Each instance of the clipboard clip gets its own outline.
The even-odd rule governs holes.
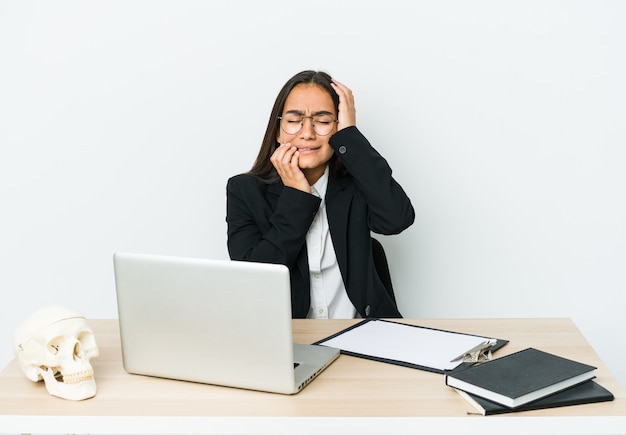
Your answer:
[[[449,362],[454,362],[458,361],[475,363],[480,362],[484,362],[492,359],[491,348],[497,343],[497,339],[490,339],[480,343],[469,350],[458,356]]]

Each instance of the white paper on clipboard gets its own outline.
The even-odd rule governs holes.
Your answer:
[[[462,359],[453,360],[476,347],[486,343],[494,344],[497,340],[491,338],[427,328],[390,321],[372,319],[326,340],[322,340],[319,344],[337,348],[341,350],[369,357],[402,362],[438,370],[452,370],[463,362]]]

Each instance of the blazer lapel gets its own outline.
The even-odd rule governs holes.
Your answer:
[[[325,199],[330,231],[332,240],[339,266],[343,276],[347,278],[347,242],[346,238],[349,213],[352,197],[346,190],[345,186],[342,182],[331,175],[330,175]]]

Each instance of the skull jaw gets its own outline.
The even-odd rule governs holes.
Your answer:
[[[95,379],[92,375],[79,382],[71,383],[65,383],[56,379],[53,369],[49,368],[45,369],[43,367],[40,371],[41,376],[43,379],[47,390],[50,395],[69,400],[76,400],[74,401],[84,400],[95,396],[97,389]]]

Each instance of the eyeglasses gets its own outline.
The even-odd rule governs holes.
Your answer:
[[[317,135],[324,136],[330,134],[334,126],[338,121],[328,114],[323,114],[311,116],[303,116],[295,114],[288,114],[279,118],[281,128],[286,134],[293,135],[299,133],[303,127],[304,119],[310,118],[312,122],[312,128]]]

